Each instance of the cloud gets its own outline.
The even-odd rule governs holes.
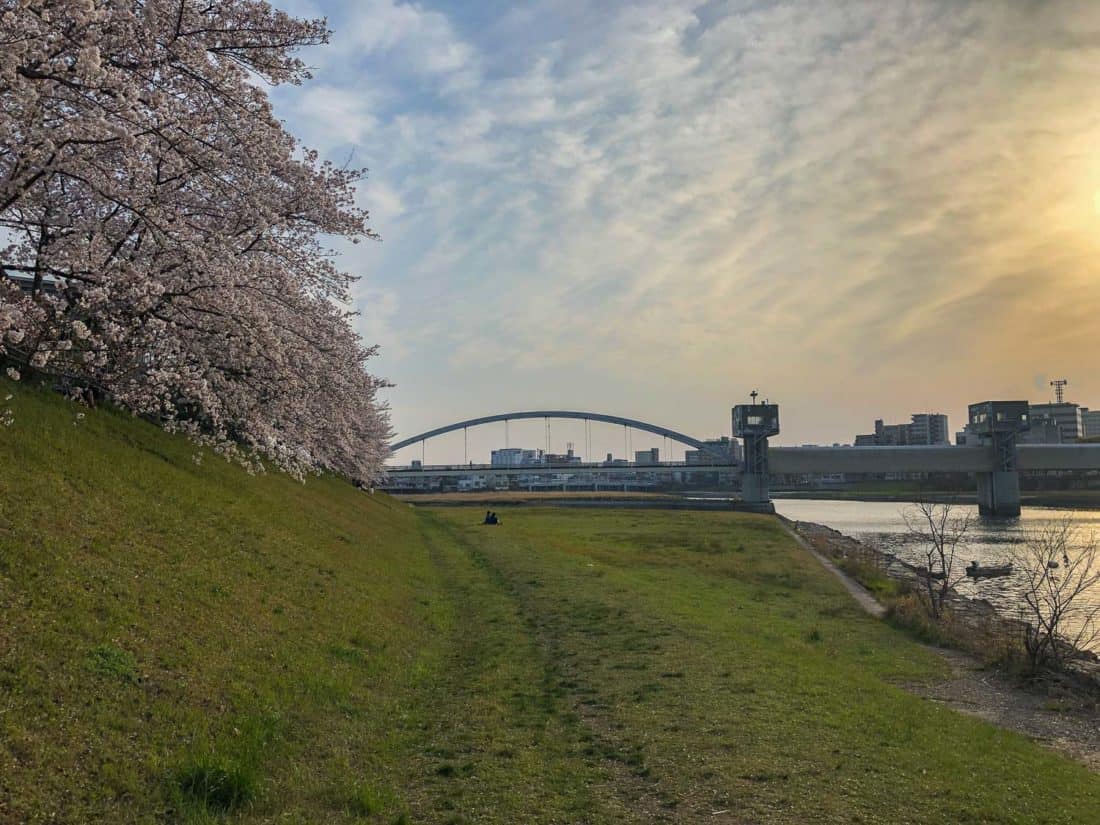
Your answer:
[[[1088,3],[996,4],[932,0],[872,3],[761,2],[531,3],[492,19],[487,12],[380,1],[331,8],[334,46],[321,52],[317,81],[276,99],[290,126],[327,152],[353,150],[372,170],[362,196],[385,240],[355,255],[377,293],[363,292],[364,318],[384,317],[384,325],[363,328],[397,343],[382,358],[399,385],[452,383],[456,405],[471,413],[521,405],[549,378],[573,404],[624,411],[625,398],[645,397],[654,417],[702,432],[716,416],[684,409],[677,397],[696,397],[699,410],[724,407],[735,390],[758,382],[792,405],[836,405],[828,415],[799,415],[797,441],[843,439],[865,419],[905,415],[924,404],[960,411],[972,394],[1029,393],[1036,372],[1073,372],[1076,387],[1100,406],[1100,378],[1088,353],[1100,349],[1099,219],[1092,205],[1100,186],[1100,136],[1094,68],[1100,41],[1100,8]],[[433,423],[435,408],[401,406],[399,386],[394,405],[398,427]],[[638,396],[638,376],[663,391]]]

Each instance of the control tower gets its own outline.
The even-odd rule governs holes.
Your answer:
[[[732,413],[733,435],[744,440],[744,462],[742,472],[741,494],[743,503],[750,508],[762,512],[774,512],[774,506],[770,500],[768,456],[768,438],[779,433],[779,414],[778,405],[769,403],[755,404],[757,392],[753,391],[753,403],[733,406]]]
[[[1020,515],[1020,496],[1019,475],[1017,467],[1017,436],[1030,428],[1029,405],[1027,401],[988,401],[969,405],[968,409],[970,430],[979,436],[982,444],[994,447],[994,471],[987,473],[977,473],[979,513],[983,515],[1016,517]]]

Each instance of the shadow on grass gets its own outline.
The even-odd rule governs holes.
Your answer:
[[[184,797],[199,807],[211,813],[225,813],[238,809],[254,799],[258,782],[255,770],[249,767],[223,761],[212,755],[198,758],[181,769],[177,778],[178,786]]]

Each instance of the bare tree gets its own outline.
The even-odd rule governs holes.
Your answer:
[[[902,511],[902,515],[910,535],[919,542],[926,562],[921,578],[924,583],[923,591],[919,589],[921,600],[931,617],[938,620],[942,616],[944,605],[951,590],[961,577],[957,570],[955,563],[958,550],[966,546],[966,539],[971,523],[970,512],[960,512],[950,504],[937,504],[923,501]]]
[[[1068,519],[1030,533],[1013,553],[1014,564],[1019,568],[1028,618],[1025,641],[1029,664],[1034,673],[1048,667],[1062,668],[1075,651],[1089,648],[1100,640],[1100,549],[1095,536],[1084,536]]]

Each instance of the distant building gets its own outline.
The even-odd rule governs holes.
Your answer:
[[[1083,433],[1083,437],[1088,438],[1096,438],[1100,437],[1100,410],[1090,410],[1086,408],[1082,408],[1081,413]]]
[[[1030,404],[1029,415],[1033,427],[1047,422],[1055,424],[1061,432],[1062,443],[1071,443],[1084,435],[1082,415],[1082,409],[1076,403],[1064,403],[1050,403]]]
[[[937,413],[920,413],[911,415],[911,422],[909,426],[909,443],[919,445],[930,445],[949,444],[950,440],[949,435],[948,419],[946,415]]]
[[[873,433],[856,435],[855,446],[897,446],[920,445],[946,445],[950,443],[948,420],[946,415],[938,413],[918,413],[911,415],[911,421],[906,424],[885,424],[882,419],[876,419]]]
[[[1017,439],[1019,443],[1028,444],[1059,444],[1063,443],[1062,429],[1052,420],[1043,419],[1032,423],[1028,431],[1020,434]]]
[[[555,465],[562,464],[577,464],[582,463],[581,457],[575,455],[574,450],[571,446],[565,454],[544,453],[542,457],[542,463]]]
[[[706,448],[705,450],[685,450],[685,464],[711,464],[724,462],[735,463],[740,463],[742,454],[740,442],[727,436],[718,438],[708,439],[703,442]]]
[[[491,451],[491,466],[503,466],[508,467],[537,465],[543,463],[543,450],[530,450],[519,448],[505,448]]]
[[[648,450],[635,451],[635,465],[653,465],[659,463],[659,449],[655,447]]]

